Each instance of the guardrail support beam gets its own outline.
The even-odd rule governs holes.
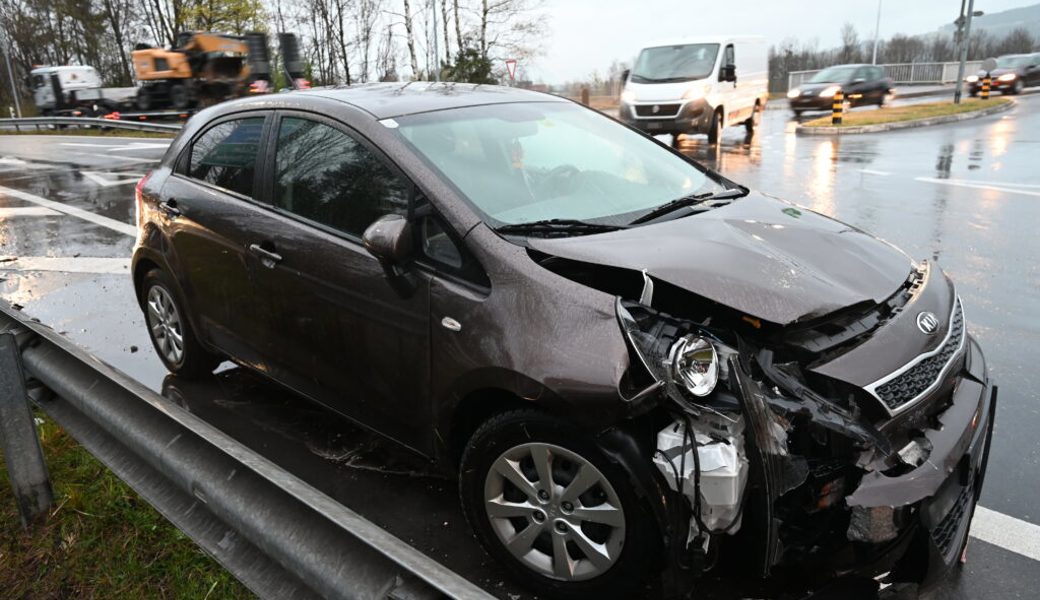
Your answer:
[[[27,395],[19,348],[15,335],[10,332],[0,332],[0,435],[8,474],[18,506],[23,527],[28,527],[34,520],[53,506],[53,491]]]

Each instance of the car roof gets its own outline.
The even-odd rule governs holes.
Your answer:
[[[346,103],[366,111],[378,119],[470,106],[523,102],[571,102],[567,99],[545,93],[497,85],[444,82],[394,82],[320,88],[304,91],[296,91],[276,96],[301,100],[312,95]]]
[[[729,43],[763,43],[767,40],[763,36],[745,35],[687,35],[689,36],[673,37],[655,40],[642,46],[642,48],[649,48],[700,43],[714,43],[718,44]]]

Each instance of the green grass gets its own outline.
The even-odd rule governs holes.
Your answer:
[[[40,436],[55,492],[56,507],[27,531],[22,530],[5,468],[0,471],[0,593],[4,598],[41,600],[138,598],[210,600],[254,598],[246,588],[50,420],[41,415]]]
[[[1007,98],[992,98],[985,101],[974,98],[966,99],[960,104],[954,104],[950,101],[894,106],[887,107],[877,110],[858,111],[854,109],[844,114],[842,123],[839,127],[848,127],[910,121],[963,113],[973,112],[1009,102]],[[803,123],[807,127],[831,127],[831,115]]]
[[[172,138],[175,133],[154,132],[120,129],[109,129],[70,127],[63,129],[43,129],[37,130],[31,126],[25,126],[20,132],[12,129],[0,129],[0,135],[59,135],[66,136],[70,135],[100,137],[122,137],[145,138]]]

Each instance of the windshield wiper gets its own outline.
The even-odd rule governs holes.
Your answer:
[[[627,228],[627,225],[617,225],[596,223],[572,219],[547,219],[530,222],[504,225],[496,228],[496,232],[508,234],[537,234],[570,233],[583,234],[607,232]]]
[[[740,188],[731,188],[717,192],[694,194],[678,198],[664,204],[637,218],[629,224],[634,225],[643,224],[682,208],[717,200],[738,198],[747,194],[747,190]]]

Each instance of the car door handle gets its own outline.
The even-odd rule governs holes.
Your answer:
[[[251,244],[249,247],[250,252],[259,257],[262,264],[268,268],[273,268],[278,263],[282,261],[282,256],[270,250],[265,249],[259,244]]]
[[[177,201],[171,198],[160,202],[158,205],[158,209],[167,216],[171,218],[176,218],[182,214],[179,208],[177,208]]]

